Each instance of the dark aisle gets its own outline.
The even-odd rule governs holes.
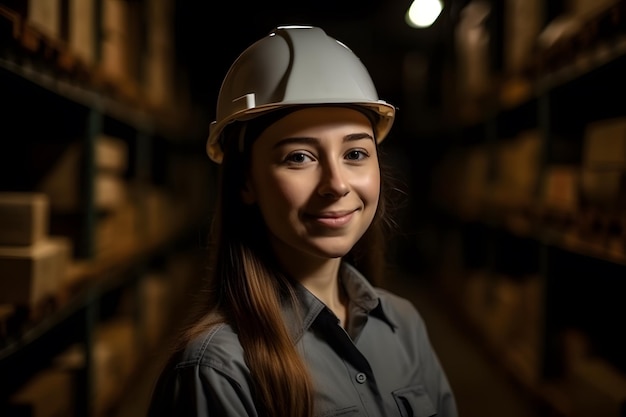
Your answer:
[[[401,276],[389,285],[390,289],[410,299],[417,307],[426,322],[431,340],[447,373],[451,385],[455,393],[460,417],[542,417],[546,415],[524,390],[492,360],[488,356],[484,349],[476,345],[467,331],[454,321],[449,310],[441,307],[446,303],[441,296],[431,289],[427,281],[416,276],[397,274]]]

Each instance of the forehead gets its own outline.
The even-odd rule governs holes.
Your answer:
[[[282,118],[274,122],[263,131],[259,138],[270,137],[274,138],[292,136],[305,136],[310,135],[315,136],[320,133],[326,131],[339,131],[346,130],[347,132],[357,130],[371,134],[373,134],[372,124],[368,117],[363,113],[355,109],[343,107],[310,107],[297,110],[288,114]]]

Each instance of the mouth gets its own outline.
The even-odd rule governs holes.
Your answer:
[[[315,214],[308,214],[307,218],[315,223],[326,227],[335,228],[339,228],[344,226],[349,223],[353,216],[356,210],[351,210],[347,211],[337,211],[327,212]]]

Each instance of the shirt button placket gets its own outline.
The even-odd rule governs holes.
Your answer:
[[[364,373],[360,372],[356,374],[355,378],[358,383],[361,384],[365,383],[366,379],[367,381],[367,377]]]

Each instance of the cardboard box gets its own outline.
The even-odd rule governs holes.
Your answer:
[[[139,82],[141,75],[141,59],[145,53],[143,26],[144,22],[148,22],[150,18],[143,10],[143,2],[123,0],[102,0],[102,30],[104,35],[101,39],[101,50],[100,69],[106,82],[119,94],[125,99],[133,101],[138,98],[139,88]]]
[[[580,186],[581,200],[587,205],[613,209],[622,207],[626,207],[626,170],[606,169],[595,169],[583,168],[581,171],[581,177]]]
[[[137,345],[137,333],[135,325],[132,319],[124,317],[119,317],[103,323],[96,329],[94,350],[95,400],[96,415],[100,415],[116,401],[120,398],[131,377],[137,365],[138,356]]]
[[[48,231],[49,213],[49,199],[44,193],[32,193],[26,192],[24,193],[0,193],[0,246],[32,245],[42,240],[46,235]]]
[[[119,209],[121,207],[127,202],[128,194],[126,183],[121,177],[107,173],[101,172],[95,176],[95,205],[98,209],[111,211]]]
[[[169,194],[163,187],[146,187],[139,196],[141,200],[139,227],[140,232],[150,242],[157,242],[170,236],[175,229],[174,225],[176,224],[177,219],[173,210],[174,206]]]
[[[505,66],[505,70],[511,74],[520,74],[530,67],[537,39],[541,29],[544,25],[544,15],[543,10],[545,7],[543,0],[507,0],[505,4],[505,20],[504,25],[505,35],[505,45],[503,49]]]
[[[99,324],[95,331],[92,355],[93,377],[93,416],[106,416],[111,409],[120,398],[129,383],[131,375],[136,369],[138,357],[136,329],[132,320],[126,317],[118,317]],[[55,364],[59,369],[70,370],[79,370],[84,368],[86,363],[84,346],[78,344],[71,347],[55,359]]]
[[[495,167],[496,177],[494,181],[493,198],[496,205],[506,208],[517,208],[529,205],[533,199],[540,165],[541,140],[537,131],[531,130],[520,134],[516,137],[502,142],[496,147],[495,158]]]
[[[14,406],[22,405],[28,408],[32,417],[53,417],[70,416],[74,415],[74,381],[72,373],[54,368],[49,368],[40,372],[27,382],[28,383],[10,398],[10,404]]]
[[[142,314],[142,328],[146,344],[149,349],[155,348],[163,339],[171,323],[171,317],[173,300],[172,287],[169,277],[154,273],[142,277],[140,284]]]
[[[126,151],[120,141],[107,137],[100,137],[95,142],[94,167],[96,171],[94,179],[94,204],[97,209],[112,210],[120,206],[126,202],[127,195],[126,184],[122,176],[117,172],[126,166]],[[75,211],[81,207],[82,198],[81,183],[83,176],[81,170],[83,155],[81,143],[77,143],[68,148],[55,164],[38,186],[38,191],[46,193],[49,197],[51,209],[62,212],[70,212]]]
[[[155,108],[161,108],[175,101],[175,65],[174,33],[172,20],[174,5],[173,0],[148,0],[147,5],[148,22],[147,33],[147,48],[144,65],[145,69],[145,79],[144,90],[147,101]]]
[[[128,144],[120,138],[108,135],[101,134],[96,138],[95,145],[95,166],[100,171],[105,171],[121,175],[125,174],[128,167]]]
[[[69,5],[69,47],[79,58],[88,65],[93,65],[96,60],[96,38],[95,15],[95,0],[70,0]]]
[[[129,66],[127,58],[128,32],[128,8],[127,1],[123,0],[104,0],[102,6],[103,10],[102,15],[102,25],[103,35],[101,47],[101,63],[102,69],[108,78],[117,81],[126,79],[129,71]]]
[[[95,242],[97,257],[106,257],[110,254],[114,256],[122,251],[127,251],[131,248],[137,245],[139,236],[138,223],[139,214],[135,205],[131,204],[124,204],[109,215],[98,220],[96,228],[96,237]]]
[[[579,191],[580,171],[578,167],[567,165],[554,165],[546,168],[545,175],[543,179],[542,202],[545,209],[551,210],[565,214],[574,214],[579,209]]]
[[[31,25],[44,34],[54,39],[61,39],[61,0],[29,0],[27,23]]]
[[[48,297],[55,296],[64,280],[71,254],[71,245],[67,239],[58,237],[49,237],[31,246],[6,246],[0,247],[0,303],[4,303],[34,307]]]
[[[490,63],[490,49],[492,40],[490,37],[489,28],[484,22],[490,11],[489,6],[481,2],[471,2],[461,9],[459,22],[455,28],[455,44],[456,60],[458,68],[458,84],[460,88],[461,98],[484,98],[492,89],[494,80]]]
[[[619,118],[607,119],[588,124],[585,131],[583,153],[583,165],[588,168],[597,169],[613,169],[626,170],[626,118],[621,117]]]

